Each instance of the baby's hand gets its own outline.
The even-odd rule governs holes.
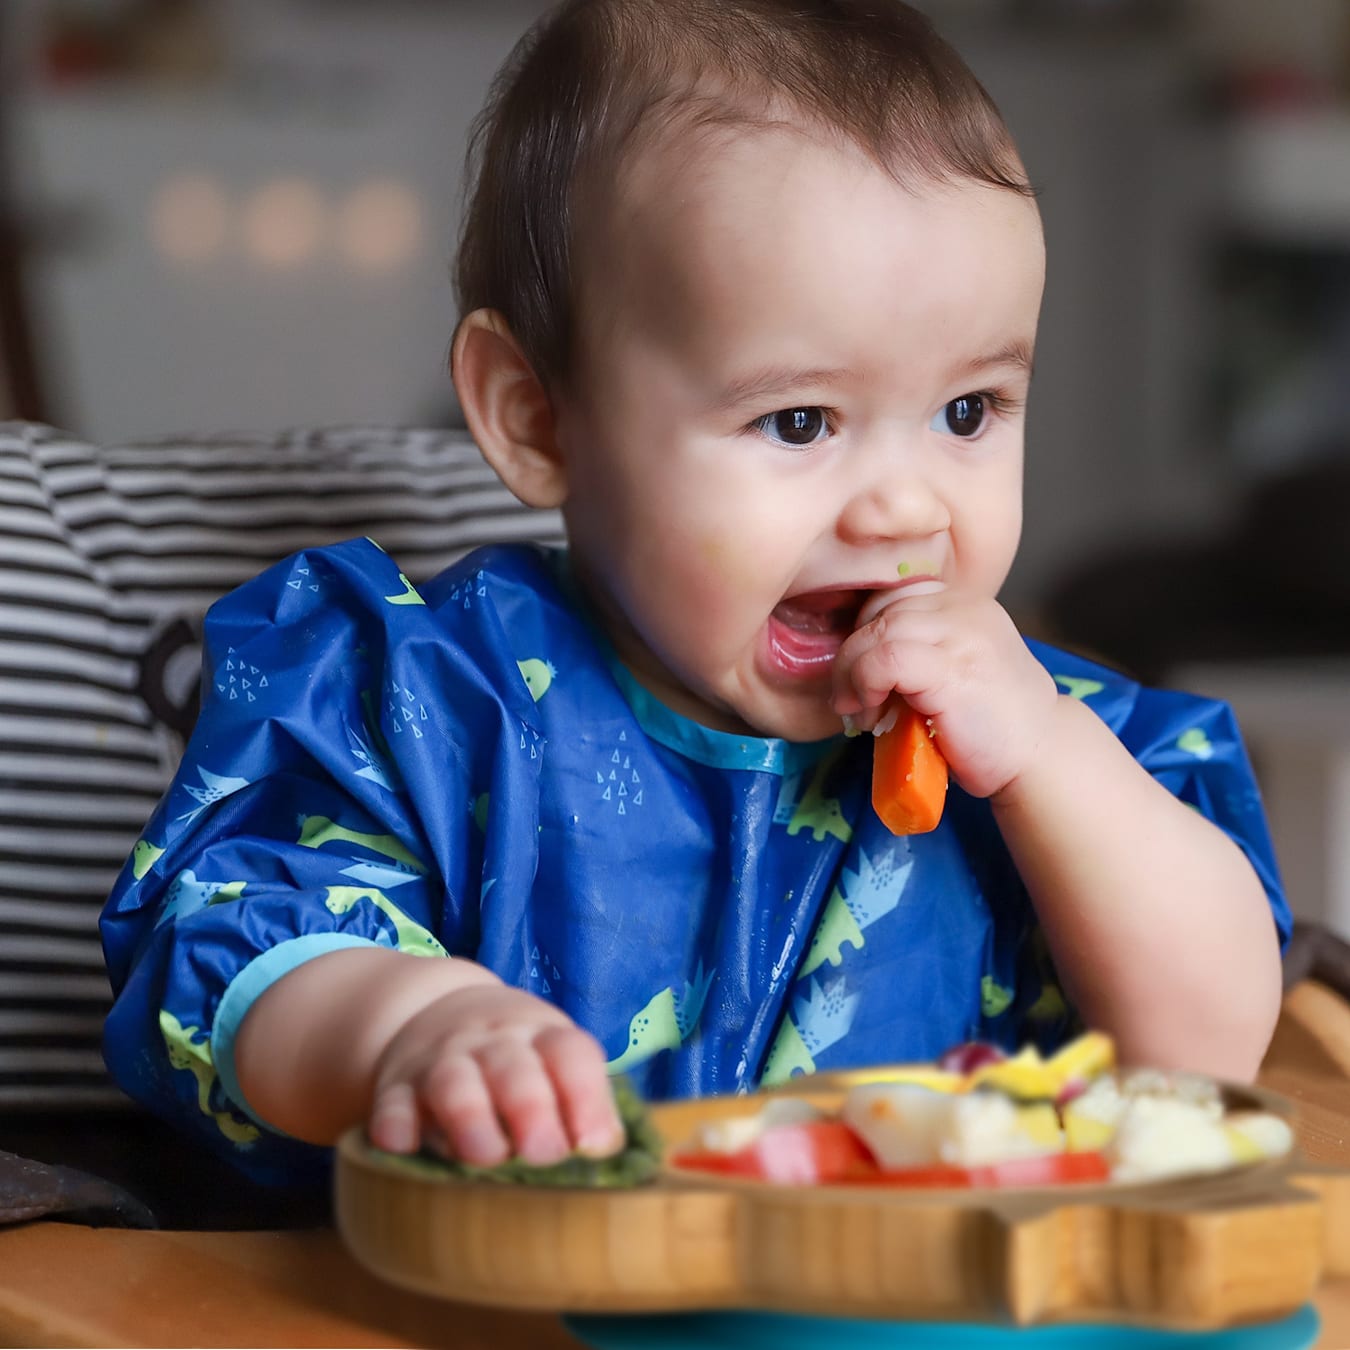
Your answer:
[[[1059,694],[1052,678],[1031,654],[1006,611],[992,598],[963,597],[950,589],[936,594],[900,596],[845,640],[833,667],[833,705],[859,728],[870,730],[878,722],[884,703],[896,693],[933,723],[939,748],[962,787],[974,796],[988,797],[1002,790],[1026,768],[1050,726]]]
[[[618,1151],[624,1140],[598,1042],[559,1010],[522,990],[495,983],[476,984],[451,992],[422,1009],[394,1035],[380,1058],[369,1124],[370,1137],[376,1146],[398,1153],[415,1151],[423,1142],[471,1165],[493,1166],[514,1155],[535,1166],[556,1163],[575,1150],[598,1158]]]

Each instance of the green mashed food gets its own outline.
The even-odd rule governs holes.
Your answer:
[[[425,1149],[414,1155],[392,1154],[368,1145],[369,1152],[385,1166],[404,1173],[438,1181],[451,1180],[486,1183],[586,1188],[626,1188],[652,1181],[659,1169],[663,1142],[648,1117],[643,1100],[625,1079],[613,1082],[614,1099],[625,1131],[625,1144],[620,1152],[605,1158],[592,1158],[574,1154],[551,1166],[536,1166],[514,1158],[494,1167],[478,1167],[445,1158]]]

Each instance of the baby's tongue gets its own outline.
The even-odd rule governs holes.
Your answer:
[[[829,591],[797,596],[780,602],[773,611],[773,617],[786,626],[801,632],[822,634],[840,631],[851,631],[853,619],[861,599],[861,593],[854,591]]]

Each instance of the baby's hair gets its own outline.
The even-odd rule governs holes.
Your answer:
[[[690,127],[767,126],[790,114],[852,140],[901,182],[970,181],[1032,194],[1003,118],[972,72],[923,15],[898,0],[563,0],[524,35],[499,73],[471,137],[467,168],[467,200],[454,278],[461,313],[487,307],[501,311],[538,377],[548,383],[570,375],[574,329],[574,230],[584,196],[587,210],[617,181],[624,158],[683,118]]]

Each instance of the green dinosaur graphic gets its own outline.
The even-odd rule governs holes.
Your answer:
[[[397,950],[414,955],[447,957],[448,953],[430,931],[418,924],[399,909],[380,890],[358,887],[334,886],[327,888],[325,906],[335,915],[348,914],[361,900],[367,900],[388,917],[395,929]]]
[[[766,1061],[765,1068],[761,1078],[761,1087],[772,1087],[786,1082],[796,1073],[807,1075],[814,1073],[816,1069],[815,1063],[791,1017],[785,1016]]]
[[[302,819],[300,834],[297,843],[301,846],[317,849],[330,842],[354,843],[403,864],[422,874],[427,872],[426,866],[409,852],[397,837],[391,834],[378,835],[353,831],[340,826],[327,817],[312,816]]]
[[[517,662],[519,670],[536,704],[550,688],[558,671],[549,663],[540,659],[532,658]]]
[[[679,1048],[681,1038],[676,1013],[674,990],[668,986],[654,996],[643,1009],[630,1020],[628,1044],[624,1052],[606,1064],[606,1070],[610,1075],[622,1073],[665,1050]]]
[[[392,605],[425,605],[424,601],[411,582],[403,573],[399,572],[399,579],[405,588],[404,592],[384,597],[385,601]]]
[[[1029,1020],[1037,1022],[1051,1022],[1068,1015],[1068,1007],[1060,988],[1055,983],[1043,983],[1038,999],[1027,1009],[1026,1016]]]
[[[1191,728],[1182,734],[1176,742],[1177,748],[1202,760],[1210,758],[1213,753],[1213,746],[1202,728]]]
[[[827,961],[833,966],[839,966],[842,960],[842,946],[846,941],[859,950],[866,944],[862,931],[839,888],[834,887],[817,926],[798,977],[806,977]]]
[[[796,805],[787,827],[787,833],[794,836],[804,828],[810,828],[815,842],[822,842],[828,833],[844,843],[850,842],[853,832],[852,827],[843,816],[838,799],[824,795],[823,786],[844,751],[840,747],[827,755],[819,762],[801,799]]]
[[[159,1017],[160,1027],[172,1069],[191,1072],[197,1081],[197,1098],[200,1111],[213,1119],[222,1133],[235,1144],[245,1146],[256,1140],[261,1133],[254,1125],[236,1120],[230,1111],[213,1111],[209,1097],[217,1079],[208,1038],[198,1042],[193,1039],[200,1032],[198,1027],[185,1027],[166,1009],[161,1009]]]
[[[1070,697],[1077,700],[1083,700],[1102,691],[1105,687],[1102,682],[1087,678],[1075,677],[1064,675],[1053,675],[1055,682],[1063,687]]]
[[[845,941],[858,950],[864,946],[864,930],[895,909],[899,903],[913,868],[912,857],[900,862],[894,849],[884,850],[873,859],[859,849],[858,869],[842,868],[838,885],[832,889],[797,977],[805,978],[827,961],[836,968],[842,962],[842,947]]]
[[[1014,997],[1013,991],[1000,986],[992,976],[986,974],[981,981],[981,1005],[983,1016],[990,1018],[996,1018],[1006,1011]]]
[[[685,981],[682,995],[677,995],[671,986],[661,990],[630,1020],[627,1047],[619,1056],[606,1064],[607,1073],[622,1073],[663,1051],[676,1049],[692,1034],[700,1016],[716,970],[705,972],[700,959],[691,982]]]
[[[141,839],[135,845],[133,851],[133,874],[137,880],[143,879],[153,865],[164,854],[165,849],[145,839]]]

